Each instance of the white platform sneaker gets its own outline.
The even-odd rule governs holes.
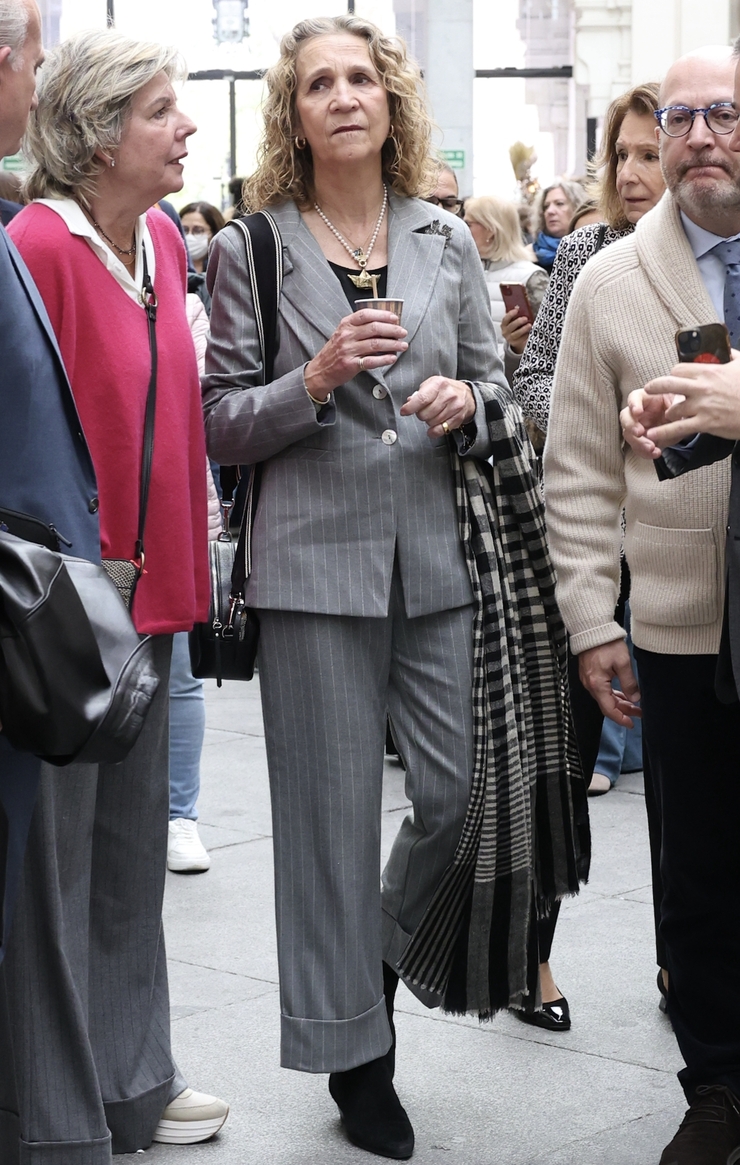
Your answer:
[[[211,860],[199,837],[196,821],[183,818],[176,818],[169,821],[167,863],[169,871],[184,873],[204,872],[210,868]]]
[[[154,1133],[153,1140],[157,1142],[175,1144],[192,1144],[207,1140],[213,1136],[221,1129],[229,1114],[229,1107],[224,1101],[212,1096],[195,1092],[188,1087],[166,1107]]]

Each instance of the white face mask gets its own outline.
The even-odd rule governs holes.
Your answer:
[[[188,233],[185,237],[187,246],[190,256],[193,261],[199,261],[207,256],[209,245],[209,237],[205,234],[194,235]]]

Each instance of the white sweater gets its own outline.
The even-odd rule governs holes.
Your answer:
[[[641,220],[635,233],[595,255],[578,278],[568,307],[556,370],[544,463],[545,491],[551,552],[558,575],[558,597],[574,654],[625,635],[612,616],[618,595],[622,506],[626,516],[625,552],[632,576],[632,638],[639,647],[662,654],[714,653],[718,650],[723,613],[725,532],[731,479],[728,460],[661,483],[652,463],[638,458],[623,445],[618,415],[629,393],[676,364],[675,331],[716,320],[716,313],[704,285],[672,197],[667,193],[656,208]]]

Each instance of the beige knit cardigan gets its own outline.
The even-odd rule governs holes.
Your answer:
[[[676,364],[675,331],[717,319],[671,194],[666,194],[657,207],[641,220],[635,233],[594,256],[577,279],[566,316],[553,390],[548,436],[544,457],[544,483],[550,546],[558,577],[558,599],[574,654],[625,636],[613,616],[619,588],[622,507],[626,517],[625,551],[631,574],[632,637],[636,645],[652,652],[672,654],[716,653],[719,646],[724,594],[724,548],[730,481],[729,462],[722,462],[661,484],[652,463],[639,459],[623,444],[618,415],[631,392]]]

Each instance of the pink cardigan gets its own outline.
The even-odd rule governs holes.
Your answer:
[[[150,354],[146,315],[114,279],[82,238],[72,235],[61,218],[45,205],[31,204],[16,217],[11,233],[40,291],[58,340],[97,475],[100,523],[103,558],[133,558],[139,511],[139,483],[144,413],[150,370]],[[163,213],[154,209],[146,215],[156,254],[157,334],[159,361],[153,462],[145,536],[146,568],[138,586],[132,614],[138,631],[159,634],[185,630],[207,617],[209,597],[204,466],[205,450],[199,383],[194,349],[185,311],[185,254],[176,230]]]

